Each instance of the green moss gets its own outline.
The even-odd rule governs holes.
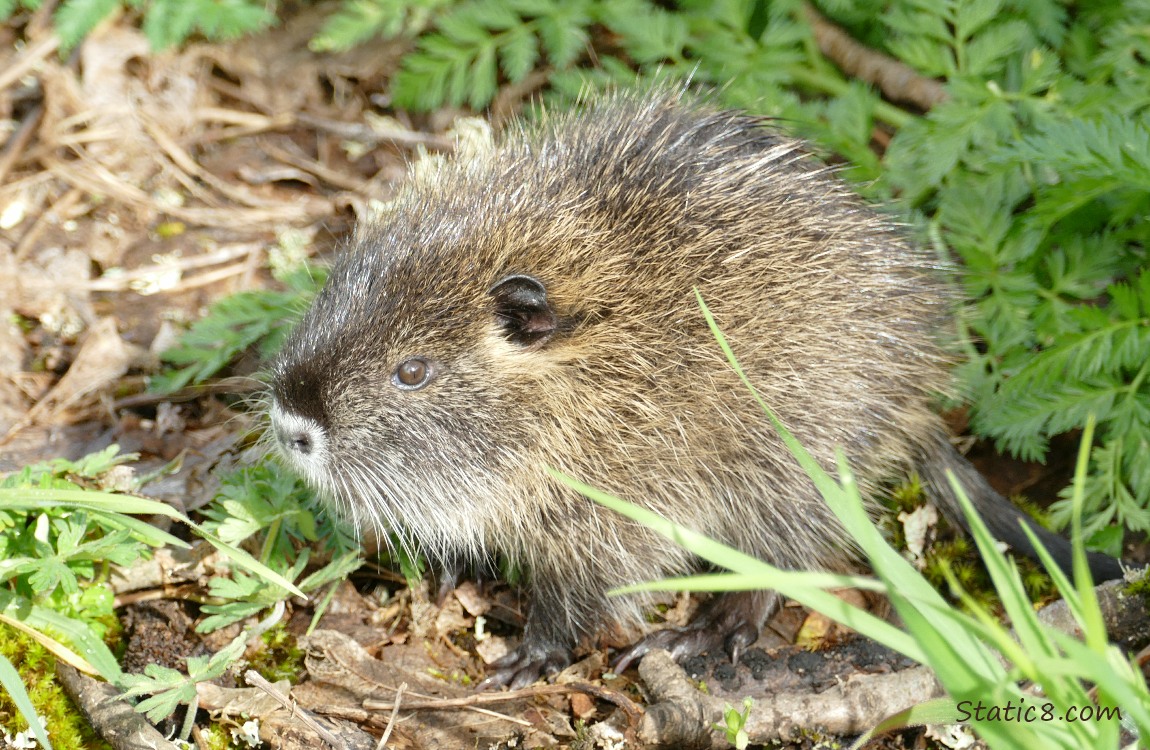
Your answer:
[[[995,590],[973,541],[963,532],[952,527],[945,518],[940,518],[930,543],[924,553],[925,566],[922,571],[925,578],[937,589],[957,604],[957,598],[951,595],[944,570],[949,568],[964,590],[981,605],[993,611],[1001,610]],[[897,518],[899,513],[915,511],[926,499],[919,478],[915,475],[903,483],[891,488],[883,504],[890,510],[880,520],[885,535],[896,549],[906,549],[904,526]],[[1042,604],[1057,598],[1056,588],[1040,564],[1028,558],[1015,556],[1024,587],[1032,602]],[[1013,502],[1024,512],[1041,525],[1048,526],[1048,519],[1039,507],[1021,498],[1013,498]]]
[[[231,735],[228,727],[217,723],[213,723],[202,730],[199,739],[199,746],[209,750],[229,750],[233,747]]]
[[[1123,590],[1125,594],[1133,596],[1141,596],[1147,607],[1150,607],[1150,568],[1146,568],[1139,577],[1125,586]]]
[[[305,652],[298,647],[295,636],[289,633],[284,626],[280,624],[264,633],[261,639],[266,647],[250,660],[251,667],[272,683],[286,679],[294,683],[298,682],[303,671]]]
[[[56,658],[37,642],[22,632],[0,622],[0,652],[15,666],[21,677],[37,713],[44,718],[50,740],[55,750],[110,750],[110,746],[97,735],[55,679]],[[0,730],[12,734],[28,729],[27,721],[17,711],[6,691],[0,691]]]
[[[889,498],[895,510],[902,512],[911,512],[924,502],[924,493],[920,478],[917,473],[912,473],[908,479],[894,487],[890,493]]]

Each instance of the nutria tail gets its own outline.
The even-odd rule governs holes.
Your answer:
[[[1000,495],[975,468],[972,464],[957,452],[944,435],[940,434],[929,448],[919,468],[924,484],[933,497],[938,498],[945,513],[969,532],[969,526],[946,475],[948,469],[953,473],[994,537],[1007,544],[1014,550],[1034,559],[1038,559],[1033,546],[1020,526],[1025,523],[1067,575],[1072,576],[1072,549],[1068,540],[1042,527]],[[1088,553],[1087,558],[1094,581],[1098,582],[1123,577],[1123,568],[1118,560],[1101,553]]]

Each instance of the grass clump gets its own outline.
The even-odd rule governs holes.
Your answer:
[[[43,649],[81,671],[98,675],[114,685],[131,687],[131,695],[153,695],[139,706],[154,719],[170,715],[179,704],[195,700],[195,680],[215,678],[242,654],[243,636],[211,660],[189,661],[200,673],[191,677],[160,668],[145,676],[125,675],[104,640],[110,628],[117,627],[108,581],[113,565],[125,566],[147,556],[158,546],[189,547],[186,542],[135,517],[156,514],[186,523],[244,573],[233,569],[235,580],[258,580],[263,589],[277,592],[277,601],[303,592],[285,576],[194,523],[164,503],[130,494],[142,483],[124,464],[135,456],[119,454],[117,445],[75,461],[58,459],[28,467],[0,480],[0,573],[0,623],[20,631]],[[35,683],[30,689],[18,669],[2,671],[7,692],[17,701],[27,692],[32,708],[24,716],[25,721],[35,721]],[[303,584],[322,582],[330,567],[305,578]],[[216,578],[212,586],[226,590],[229,579]],[[284,572],[297,576],[307,559]]]

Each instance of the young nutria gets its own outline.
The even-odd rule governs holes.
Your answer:
[[[851,561],[838,522],[726,362],[695,301],[699,289],[753,383],[798,439],[828,468],[841,446],[865,489],[917,469],[945,510],[958,514],[944,471],[954,470],[996,535],[1025,550],[1020,517],[952,447],[931,398],[949,388],[949,359],[942,345],[954,299],[935,262],[908,242],[899,226],[863,203],[797,142],[750,118],[665,92],[597,97],[576,114],[546,116],[537,127],[521,127],[478,158],[451,162],[407,186],[382,219],[363,228],[275,362],[270,424],[288,463],[362,526],[388,527],[444,569],[500,556],[527,573],[532,603],[522,645],[494,666],[490,684],[523,685],[568,663],[572,648],[607,622],[637,619],[642,599],[604,595],[615,586],[688,573],[698,561],[662,537],[584,498],[548,476],[550,466],[779,566],[794,569],[841,569]],[[681,655],[724,645],[732,653],[753,641],[777,602],[766,592],[721,595],[690,629],[655,634],[625,660],[659,644]],[[1098,577],[1120,576],[1118,562],[1095,556]],[[1066,542],[1029,524],[1066,559]]]

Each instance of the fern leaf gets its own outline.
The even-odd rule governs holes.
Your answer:
[[[1002,8],[1002,0],[972,0],[968,2],[959,2],[955,10],[954,19],[955,36],[964,40],[972,38],[997,17]]]
[[[119,7],[119,0],[65,0],[53,16],[56,31],[60,37],[62,46],[66,49],[72,48],[99,23]]]
[[[462,103],[466,81],[457,78],[466,74],[467,58],[463,57],[455,43],[443,35],[432,33],[421,37],[417,51],[404,57],[403,65],[392,80],[392,96],[398,106],[416,109],[431,109],[449,100],[456,104]]]
[[[143,23],[143,30],[153,49],[161,50],[171,48],[185,39],[193,32],[195,25],[195,5],[177,0],[155,0],[148,7]]]
[[[681,14],[673,14],[643,0],[625,0],[617,3],[604,4],[602,21],[613,32],[620,35],[630,55],[639,63],[661,63],[667,60],[683,60],[683,50],[687,43],[689,31],[685,17]]]
[[[494,44],[487,44],[480,47],[479,51],[466,76],[467,84],[469,91],[467,99],[469,105],[474,109],[479,109],[486,105],[494,96],[497,90],[498,82],[498,71],[496,61],[496,50]]]
[[[420,18],[410,6],[414,4],[401,0],[351,0],[342,4],[340,8],[326,20],[319,34],[311,41],[310,46],[314,51],[345,51],[363,42],[377,37],[390,38],[422,31],[422,24],[413,18]],[[442,3],[422,3],[424,10],[429,10],[428,5],[434,6]]]
[[[1062,175],[1063,179],[1092,178],[1109,178],[1139,190],[1150,190],[1150,128],[1144,118],[1126,118],[1111,114],[1099,119],[1043,120],[1035,133],[1024,137],[1010,157],[1016,161],[1047,165]]]
[[[522,80],[534,69],[539,57],[538,42],[530,27],[525,25],[520,25],[508,31],[501,39],[499,45],[499,60],[501,68],[511,82],[518,82]]]
[[[573,2],[569,4],[565,4],[553,14],[541,15],[537,21],[538,34],[551,65],[556,68],[565,68],[576,60],[588,45],[589,40],[587,29],[591,22],[586,3]]]
[[[986,403],[972,412],[972,420],[978,431],[993,437],[998,447],[1026,460],[1043,460],[1050,437],[1083,426],[1092,413],[1102,421],[1111,418],[1115,403],[1127,392],[1127,385],[1121,378],[1098,376],[1073,382],[1054,383],[1045,388],[1024,389],[1018,386],[1016,379],[1007,379],[998,393]]]
[[[1124,440],[1129,447],[1150,444],[1150,333],[1150,271],[1144,271],[1131,283],[1116,283],[1107,288],[1110,304],[1105,307],[1086,305],[1070,308],[1063,313],[1070,329],[1052,346],[1029,357],[1013,375],[1001,382],[996,393],[973,407],[972,416],[976,429],[995,438],[1000,447],[1027,458],[1040,459],[1044,455],[1047,437],[1083,426],[1089,414],[1094,414],[1114,439]],[[1139,501],[1150,502],[1150,486]]]
[[[208,2],[191,2],[187,4],[198,6],[197,26],[207,39],[215,41],[235,39],[249,33],[263,29],[275,22],[275,16],[266,4],[253,2],[249,0],[212,0]]]
[[[1017,55],[1020,49],[1029,49],[1034,45],[1035,41],[1029,27],[1023,21],[1008,21],[995,24],[984,33],[971,40],[966,47],[964,58],[966,64],[962,70],[963,75],[996,76],[1001,72],[1005,61],[1009,58]]]
[[[472,0],[474,1],[461,7],[455,17],[463,22],[488,31],[506,31],[522,24],[522,19],[507,3],[500,0]]]
[[[1084,532],[1088,535],[1096,534],[1112,522],[1116,521],[1133,530],[1150,531],[1150,511],[1146,507],[1150,499],[1150,474],[1145,467],[1150,466],[1150,444],[1144,441],[1133,444],[1121,439],[1110,439],[1093,449],[1091,456],[1092,467],[1084,489]],[[1064,528],[1069,524],[1072,514],[1071,487],[1060,493],[1062,498],[1050,507],[1050,518],[1054,526]]]
[[[455,43],[461,50],[467,47],[485,44],[490,40],[490,33],[481,21],[481,13],[477,13],[474,5],[445,14],[438,19],[436,26],[439,33],[448,40]]]

